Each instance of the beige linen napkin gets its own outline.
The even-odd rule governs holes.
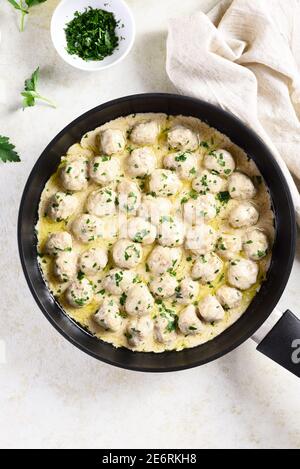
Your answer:
[[[172,19],[169,24],[167,44],[167,72],[171,80],[180,93],[204,99],[232,112],[249,125],[258,133],[270,148],[281,167],[288,182],[294,201],[298,221],[300,225],[300,196],[289,170],[300,180],[300,5],[298,0],[222,0],[207,16],[200,11],[189,17]]]

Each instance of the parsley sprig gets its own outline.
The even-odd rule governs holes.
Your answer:
[[[20,24],[20,31],[23,32],[24,30],[24,24],[25,16],[30,13],[30,8],[34,6],[45,2],[47,0],[19,0],[19,4],[16,0],[8,0],[11,5],[17,10],[20,11],[21,15]]]
[[[20,158],[18,154],[15,150],[15,146],[9,141],[9,137],[4,136],[0,135],[0,160],[4,162],[19,162]]]
[[[24,90],[21,94],[23,98],[23,108],[30,107],[34,106],[36,103],[36,99],[38,99],[47,103],[52,107],[56,107],[56,105],[50,100],[41,95],[37,92],[37,86],[39,78],[39,67],[37,67],[37,68],[33,73],[30,78],[26,79],[25,82],[24,86]]]

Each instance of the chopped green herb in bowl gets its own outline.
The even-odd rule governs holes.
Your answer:
[[[102,60],[106,57],[112,54],[119,43],[119,39],[116,33],[117,22],[113,13],[100,9],[96,9],[89,7],[82,13],[76,11],[73,18],[66,26],[65,30],[67,45],[67,52],[78,56],[84,60]]]
[[[122,60],[128,53],[133,45],[135,34],[135,25],[133,17],[129,8],[124,0],[75,0],[62,0],[54,11],[51,22],[51,35],[53,43],[58,53],[66,62],[75,67],[83,70],[94,71],[104,69]]]

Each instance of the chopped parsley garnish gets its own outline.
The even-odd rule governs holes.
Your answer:
[[[181,199],[180,203],[183,204],[187,202],[190,198],[195,200],[197,199],[199,195],[198,192],[192,189],[192,190]]]
[[[148,229],[142,229],[142,230],[137,232],[134,237],[133,240],[133,241],[141,243],[143,240],[150,232]]]
[[[135,257],[139,259],[140,257],[140,253],[139,251],[134,244],[132,244],[126,247],[124,254],[124,258],[127,262],[134,254]]]
[[[186,161],[187,157],[186,153],[182,153],[178,154],[175,158],[175,161],[178,162]]]
[[[196,199],[197,199],[199,194],[194,190],[191,190],[189,193],[189,197],[195,200]]]
[[[178,317],[174,311],[166,306],[162,300],[158,301],[157,299],[155,304],[159,304],[159,308],[160,316],[166,318],[168,322],[166,327],[165,332],[171,332],[176,330],[177,325],[178,321]]]
[[[222,191],[218,193],[216,197],[219,201],[220,202],[223,204],[229,203],[228,202],[230,198],[230,195],[228,191]]]
[[[115,275],[115,282],[117,287],[119,287],[120,283],[123,279],[123,273],[121,270],[120,272],[116,272]]]
[[[119,309],[118,314],[118,315],[122,317],[123,318],[127,318],[127,315],[125,311],[120,311]]]
[[[266,255],[266,251],[258,250],[257,252],[257,256],[260,258],[264,257]]]
[[[79,306],[81,307],[85,305],[86,301],[88,301],[88,298],[78,298],[80,299],[75,299],[75,303]]]
[[[77,279],[79,280],[82,280],[84,278],[84,274],[80,269],[77,275]]]
[[[189,199],[188,196],[185,196],[181,199],[180,203],[182,204],[186,203]]]
[[[106,57],[112,54],[120,42],[116,33],[117,22],[113,13],[105,10],[89,7],[82,13],[76,11],[73,18],[66,26],[65,30],[67,45],[67,52],[72,55],[76,55],[86,61],[93,60],[93,61],[102,60]]]
[[[171,332],[175,331],[177,326],[178,320],[178,316],[174,315],[169,321],[167,326],[166,329],[167,332]]]
[[[124,291],[120,297],[120,303],[123,307],[125,304],[127,296],[125,292]]]

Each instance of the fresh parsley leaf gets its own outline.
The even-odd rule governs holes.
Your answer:
[[[23,109],[27,107],[31,107],[35,105],[36,103],[36,99],[38,99],[47,103],[52,107],[56,107],[54,103],[47,98],[44,97],[37,92],[37,86],[39,79],[40,74],[38,66],[37,69],[32,73],[31,77],[25,80],[24,87],[24,91],[20,93],[23,98]]]
[[[35,6],[45,2],[47,0],[25,0],[25,1],[29,8],[33,6]]]
[[[0,160],[4,162],[19,162],[20,158],[18,154],[15,150],[14,151],[15,147],[12,143],[9,142],[9,138],[4,136],[0,136]]]
[[[29,14],[29,9],[34,6],[45,2],[47,0],[25,0],[25,5],[23,0],[20,0],[19,3],[15,0],[8,0],[9,3],[17,10],[21,12],[20,29],[21,32],[24,31],[24,20],[26,15]]]
[[[37,67],[37,68],[33,73],[30,78],[29,78],[25,80],[25,84],[24,86],[26,91],[35,91],[38,82],[39,76],[39,67]]]
[[[22,102],[23,106],[23,108],[27,107],[31,107],[35,105],[35,101],[36,95],[35,97],[36,93],[33,91],[23,91],[21,94],[23,97],[24,98]]]
[[[26,14],[27,14],[27,10],[24,9],[21,5],[22,4],[18,4],[15,0],[8,0],[8,1],[14,8],[23,12]]]

